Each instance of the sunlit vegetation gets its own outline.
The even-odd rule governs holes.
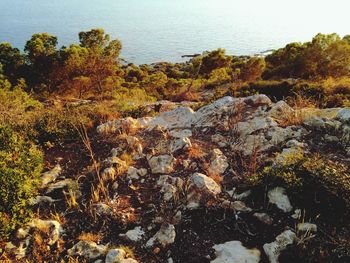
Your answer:
[[[1,184],[0,197],[0,237],[7,237],[12,231],[30,218],[29,200],[36,193],[38,177],[43,167],[43,156],[42,151],[55,145],[80,140],[78,127],[83,126],[87,135],[97,124],[126,115],[142,116],[143,107],[160,100],[208,102],[223,95],[244,96],[259,93],[265,94],[275,101],[280,99],[309,101],[309,105],[321,107],[350,107],[350,36],[342,38],[335,34],[315,36],[309,43],[292,43],[265,56],[230,56],[222,49],[206,52],[183,63],[173,63],[163,62],[150,65],[141,65],[127,64],[120,56],[122,46],[119,40],[113,39],[101,29],[93,29],[89,31],[79,33],[79,42],[66,47],[58,47],[58,38],[47,33],[34,34],[27,42],[23,52],[7,43],[0,43],[0,180]],[[341,166],[318,156],[303,157],[278,168],[269,167],[254,178],[256,184],[263,182],[268,185],[278,179],[298,193],[319,182],[317,191],[335,196],[349,204],[349,194],[348,175]],[[194,159],[200,159],[207,154],[199,145],[194,144],[187,154]],[[80,236],[81,240],[100,240],[99,235],[91,233],[85,233]],[[92,189],[91,194],[97,200],[101,199],[102,183],[100,188]],[[289,123],[300,123],[300,116],[290,116]],[[133,160],[127,155],[122,155],[121,160],[131,165]],[[70,206],[74,209],[76,202],[72,201]],[[218,181],[217,176],[213,174],[214,179]]]

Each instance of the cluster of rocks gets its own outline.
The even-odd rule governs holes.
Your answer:
[[[276,154],[275,163],[283,162],[284,156],[300,149],[308,150],[308,142],[303,139],[315,129],[331,128],[342,133],[340,140],[350,155],[350,110],[344,109],[322,110],[309,110],[305,116],[304,123],[297,125],[285,125],[287,116],[292,115],[296,112],[283,101],[272,103],[270,99],[263,95],[255,95],[244,98],[225,97],[196,111],[188,107],[178,107],[170,111],[160,113],[159,116],[136,119],[130,117],[107,122],[96,129],[101,134],[110,134],[127,130],[143,131],[124,136],[136,165],[129,166],[120,158],[124,150],[120,148],[114,148],[111,152],[111,156],[103,162],[102,177],[114,180],[113,189],[118,193],[118,179],[115,174],[123,173],[130,184],[134,182],[142,184],[150,180],[156,181],[155,188],[160,191],[164,203],[177,204],[177,211],[172,221],[154,218],[155,225],[148,227],[139,225],[121,234],[120,238],[146,248],[160,247],[166,249],[176,242],[176,224],[181,223],[181,212],[188,210],[193,210],[206,206],[208,200],[214,200],[218,207],[232,210],[238,213],[247,213],[267,225],[272,225],[274,220],[267,212],[255,209],[246,205],[245,200],[252,192],[237,193],[234,189],[223,189],[220,181],[232,171],[232,161],[230,153],[237,152],[244,158],[258,153],[260,156]],[[238,262],[256,263],[260,261],[262,252],[266,254],[271,263],[276,263],[281,252],[298,240],[298,236],[293,226],[286,226],[286,230],[276,236],[275,241],[267,243],[260,249],[244,247],[239,240],[231,240],[213,246],[216,258],[212,259],[211,263]],[[128,256],[123,249],[81,240],[68,250],[68,255],[85,257],[96,262],[134,263],[138,261]],[[275,187],[267,192],[268,201],[283,213],[289,214],[297,223],[297,232],[317,232],[317,226],[310,223],[300,223],[300,210],[293,208],[285,189],[281,187]],[[43,175],[43,188],[56,189],[69,182],[63,180],[56,182],[61,168],[57,167],[50,172]],[[199,143],[205,144],[205,155],[190,159],[188,152],[195,151]],[[50,220],[55,229],[50,240],[51,246],[63,231],[60,226]],[[167,135],[152,141],[148,138],[155,131],[160,131]],[[104,203],[96,204],[96,209],[105,213],[109,208]],[[44,202],[46,197],[41,195],[35,202]],[[26,237],[27,230],[22,230],[22,240]],[[17,254],[24,256],[23,250]],[[172,262],[170,255],[168,262]],[[329,141],[337,138],[328,138]]]

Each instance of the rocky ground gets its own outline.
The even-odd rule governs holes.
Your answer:
[[[321,152],[349,167],[350,155],[350,109],[293,109],[282,101],[273,104],[264,94],[243,98],[225,97],[195,111],[188,107],[181,106],[153,117],[120,119],[100,125],[95,133],[90,135],[91,155],[82,144],[74,143],[52,148],[47,154],[47,166],[52,168],[42,175],[42,192],[33,202],[41,219],[36,219],[25,228],[19,229],[14,240],[6,245],[7,251],[19,261],[26,259],[50,262],[108,262],[123,263],[146,262],[222,263],[227,262],[247,263],[264,262],[331,262],[349,262],[350,258],[342,249],[349,243],[349,217],[333,219],[330,211],[309,204],[308,200],[290,198],[287,190],[281,186],[262,189],[251,187],[245,180],[267,165],[279,165],[289,156],[301,150],[305,152]],[[36,251],[39,242],[45,253]],[[92,154],[96,165],[91,165]]]

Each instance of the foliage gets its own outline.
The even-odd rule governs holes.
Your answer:
[[[312,196],[326,200],[332,204],[337,204],[342,203],[349,207],[350,205],[350,174],[347,166],[341,163],[333,161],[326,157],[315,154],[308,156],[306,156],[301,150],[296,153],[295,152],[284,156],[283,160],[279,161],[275,164],[264,168],[262,172],[248,179],[252,183],[255,185],[272,186],[281,185],[287,188],[289,191],[296,199],[307,196]],[[313,198],[307,200],[312,202]],[[306,200],[302,200],[302,202],[306,202]]]
[[[113,96],[115,100],[115,106],[117,110],[122,111],[126,111],[135,109],[145,104],[146,103],[151,103],[156,101],[157,100],[153,97],[148,95],[143,89],[135,88],[130,89],[126,88],[119,88],[113,92]]]
[[[30,200],[35,194],[39,183],[39,178],[43,163],[43,156],[41,151],[33,144],[15,132],[11,128],[4,126],[0,126],[0,183],[1,187],[0,192],[0,237],[5,238],[17,227],[24,223],[30,218],[31,212],[29,208]]]
[[[16,128],[22,128],[32,122],[37,115],[42,106],[40,102],[34,99],[22,89],[26,86],[24,81],[20,81],[18,85],[12,89],[8,86],[3,88],[0,87],[0,125],[10,125]]]

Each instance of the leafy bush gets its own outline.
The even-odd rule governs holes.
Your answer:
[[[271,166],[265,167],[263,171],[248,180],[255,185],[267,186],[272,186],[281,185],[287,188],[294,198],[302,203],[311,202],[317,198],[326,208],[328,203],[331,206],[338,207],[342,204],[347,207],[350,207],[350,174],[347,166],[316,154],[309,156],[305,156],[301,150],[300,152],[285,156],[282,162]]]
[[[0,88],[0,125],[8,124],[14,127],[22,128],[32,122],[38,111],[42,106],[40,102],[32,98],[24,91],[18,86],[11,90],[10,87],[4,88]]]
[[[18,226],[24,223],[30,218],[31,212],[29,208],[30,199],[35,195],[39,182],[39,178],[43,165],[43,154],[35,145],[26,140],[10,128],[5,126],[0,126],[0,206],[0,237],[5,238]]]

